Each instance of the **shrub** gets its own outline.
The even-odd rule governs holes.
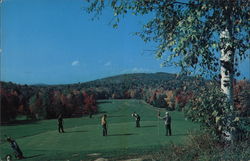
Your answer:
[[[250,148],[249,144],[250,144],[249,140],[248,140],[244,142],[239,142],[232,144],[227,145],[229,146],[223,146],[217,142],[217,138],[213,135],[204,131],[200,133],[191,133],[188,137],[187,144],[183,145],[177,145],[173,144],[162,148],[161,150],[157,152],[152,154],[148,160],[155,161],[190,161],[188,160],[197,161],[215,161],[213,160],[222,161],[227,160],[231,161],[240,160],[249,160],[250,156]]]
[[[240,118],[238,113],[231,107],[230,106],[225,95],[215,86],[211,86],[209,87],[205,87],[199,91],[199,95],[195,97],[187,104],[185,108],[185,115],[193,121],[201,123],[203,128],[204,128],[209,132],[210,132],[216,136],[220,139],[224,138],[226,138],[221,136],[227,133],[225,132],[230,132],[233,136],[237,136],[237,133],[242,133],[246,130],[248,121],[242,118]]]

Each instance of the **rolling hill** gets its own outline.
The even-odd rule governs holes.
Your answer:
[[[140,73],[124,74],[105,78],[92,81],[70,85],[71,86],[77,88],[81,87],[85,88],[104,87],[115,87],[117,86],[125,88],[132,87],[138,87],[155,88],[162,87],[166,89],[170,89],[182,87],[185,83],[194,83],[194,79],[200,85],[204,84],[204,79],[200,79],[193,77],[187,76],[183,76],[175,74],[166,73],[162,72],[157,72],[159,73]]]
[[[103,99],[141,99],[154,106],[158,107],[167,108],[173,110],[176,104],[175,97],[179,96],[185,102],[180,105],[184,106],[187,99],[186,97],[187,93],[183,93],[183,91],[187,92],[189,91],[188,95],[191,95],[190,91],[197,89],[197,86],[201,86],[205,84],[205,80],[192,77],[182,76],[174,74],[164,73],[160,73],[143,73],[125,74],[96,80],[88,82],[74,84],[60,85],[47,85],[43,84],[35,85],[22,85],[9,82],[1,82],[1,88],[0,93],[2,98],[1,101],[2,108],[1,109],[1,122],[8,122],[14,120],[17,115],[25,115],[30,118],[35,119],[47,119],[56,118],[59,113],[64,113],[66,117],[79,116],[83,114],[95,113],[99,110],[96,107],[96,100]],[[167,96],[169,100],[168,102],[164,100]]]

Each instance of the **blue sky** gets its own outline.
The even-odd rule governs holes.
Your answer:
[[[134,32],[139,31],[144,21],[142,17],[127,16],[119,25],[118,29],[113,29],[109,23],[112,17],[112,12],[105,12],[100,20],[90,21],[91,16],[83,11],[84,4],[83,0],[4,0],[1,10],[2,20],[2,34],[1,75],[1,80],[24,84],[35,84],[39,83],[54,84],[64,84],[82,82],[119,74],[138,72],[163,72],[176,73],[178,69],[171,67],[160,68],[161,60],[156,60],[153,54],[145,51],[155,48],[153,44],[146,44],[139,38],[133,35]],[[249,78],[249,61],[245,61],[242,66],[244,76]]]

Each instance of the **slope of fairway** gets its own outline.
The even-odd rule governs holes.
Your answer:
[[[87,117],[79,118],[64,119],[66,133],[62,134],[57,132],[57,120],[46,120],[23,125],[1,126],[1,140],[3,140],[3,135],[5,134],[11,136],[16,139],[28,160],[72,160],[89,159],[97,157],[103,157],[124,155],[132,153],[142,152],[144,150],[148,150],[173,143],[180,144],[184,143],[189,131],[192,130],[198,129],[198,125],[186,120],[182,112],[171,112],[172,122],[173,136],[165,136],[165,129],[163,120],[159,120],[157,117],[157,109],[140,100],[103,100],[99,102],[99,108],[100,114],[94,115],[92,119]],[[108,137],[102,137],[102,129],[100,125],[100,118],[105,112],[108,116]],[[0,144],[0,155],[2,159],[7,154],[11,154],[12,152],[9,146],[5,141]],[[131,114],[134,111],[140,114],[141,118],[141,128],[135,128],[135,121]],[[99,156],[88,156],[93,153],[99,153]],[[162,110],[161,115],[162,117],[166,111]]]

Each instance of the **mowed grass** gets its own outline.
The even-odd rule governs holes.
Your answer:
[[[64,119],[64,123],[65,133],[62,134],[57,132],[57,120],[46,120],[23,124],[21,125],[1,126],[1,134],[0,155],[2,159],[7,154],[12,154],[12,150],[8,144],[4,140],[4,134],[13,137],[17,142],[28,160],[44,161],[49,160],[93,160],[99,157],[117,157],[146,152],[172,143],[179,144],[184,144],[190,130],[199,130],[199,125],[193,123],[185,119],[183,113],[179,112],[170,112],[172,119],[172,126],[173,136],[165,136],[165,132],[164,121],[157,118],[157,109],[147,104],[141,100],[101,100],[98,105],[100,113],[92,118],[85,117]],[[108,116],[108,137],[102,137],[102,128],[100,124],[101,117],[105,112]],[[135,128],[135,121],[131,114],[134,111],[141,115],[141,128]],[[165,110],[161,109],[161,116],[164,116]]]

